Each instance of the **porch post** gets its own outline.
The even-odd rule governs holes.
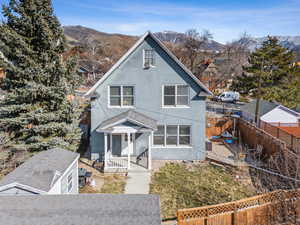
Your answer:
[[[152,143],[153,135],[153,131],[151,131],[148,138],[148,170],[151,170],[152,168],[152,151],[151,153],[152,149]]]
[[[107,140],[107,133],[104,133],[104,170],[106,168],[107,164],[107,147],[108,149]]]
[[[112,153],[112,133],[110,133],[110,145],[111,155]]]
[[[127,157],[128,162],[128,166],[127,167],[129,171],[130,167],[130,150],[129,152],[130,144],[130,134],[128,131],[127,136],[127,143],[128,149],[127,147],[128,151],[127,150],[128,159]]]

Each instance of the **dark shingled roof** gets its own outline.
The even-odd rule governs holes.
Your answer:
[[[280,105],[278,104],[261,99],[259,105],[259,117],[263,116],[264,115],[272,110],[278,106]],[[251,102],[246,104],[240,108],[242,112],[246,112],[250,114],[255,115],[256,107],[256,100],[255,100]]]
[[[133,110],[129,110],[127,111],[122,113],[109,119],[104,121],[100,124],[99,129],[103,129],[108,127],[111,125],[120,121],[128,121],[133,123],[137,122],[148,128],[155,130],[157,129],[157,121],[143,114]]]
[[[11,225],[161,225],[160,208],[159,196],[155,195],[131,195],[121,194],[117,195],[109,194],[79,194],[77,195],[45,195],[23,196],[6,196],[0,197],[0,224]]]
[[[65,171],[71,164],[80,154],[65,150],[56,148],[45,151],[39,153],[35,155],[18,167],[13,171],[3,178],[0,182],[0,186],[2,186],[16,182],[25,185],[47,192],[51,189],[51,185],[57,171],[62,175]],[[58,175],[55,179],[59,179]]]

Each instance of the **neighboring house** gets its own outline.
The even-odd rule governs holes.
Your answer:
[[[253,101],[244,105],[240,108],[241,112],[241,117],[246,120],[250,122],[254,122],[255,120],[256,104],[256,100],[253,100]],[[259,119],[264,115],[272,110],[278,106],[279,106],[279,104],[271,102],[261,99],[259,105],[258,119]]]
[[[108,194],[80,194],[76,195],[50,195],[28,196],[0,196],[0,224],[7,225],[161,225],[160,207],[159,196],[155,195],[130,195],[122,194],[118,195]]]
[[[205,100],[207,95],[212,94],[151,32],[146,32],[137,42],[85,95],[92,98],[91,107],[91,159],[104,161],[104,169],[118,168],[131,169],[130,161],[139,162],[148,162],[142,166],[151,169],[152,160],[205,160],[205,119],[206,105]]]
[[[282,126],[289,126],[289,124],[293,125],[294,124],[295,126],[300,123],[300,113],[288,108],[281,105],[278,106],[265,114],[260,118],[261,121],[275,125]]]
[[[206,60],[205,62],[199,65],[196,71],[197,76],[204,85],[211,91],[215,92],[216,93],[214,94],[223,92],[227,90],[228,90],[233,80],[228,78],[226,79],[223,74],[219,72],[220,70],[219,68],[218,61],[214,60]]]
[[[84,78],[89,80],[93,80],[102,73],[100,70],[94,70],[91,68],[88,69],[87,67],[89,67],[87,64],[86,67],[80,66],[78,70],[78,73]]]
[[[78,164],[79,154],[69,151],[56,148],[41,152],[35,155],[18,167],[16,169],[0,180],[0,196],[5,195],[24,195],[47,194],[78,194]]]

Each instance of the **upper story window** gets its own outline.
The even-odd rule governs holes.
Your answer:
[[[189,89],[187,85],[165,85],[163,88],[163,106],[171,106],[175,107],[180,106],[188,106],[189,104]]]
[[[127,107],[134,106],[134,86],[110,86],[109,89],[109,104],[110,106],[123,107]]]
[[[143,61],[144,65],[143,64],[144,68],[148,68],[152,66],[155,66],[155,57],[154,50],[152,49],[144,49],[144,57]]]
[[[191,127],[188,125],[159,125],[157,130],[154,134],[153,138],[153,142],[154,146],[182,146],[190,146],[191,144]]]

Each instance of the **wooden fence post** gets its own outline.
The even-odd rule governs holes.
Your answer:
[[[180,212],[178,210],[177,212],[177,224],[179,225],[183,225],[183,217],[182,217]]]
[[[235,203],[234,205],[234,209],[232,217],[232,225],[238,225],[237,220],[237,207]]]
[[[208,225],[208,215],[209,217],[208,209],[206,209],[206,213],[205,211],[206,217],[204,219],[204,225]]]

